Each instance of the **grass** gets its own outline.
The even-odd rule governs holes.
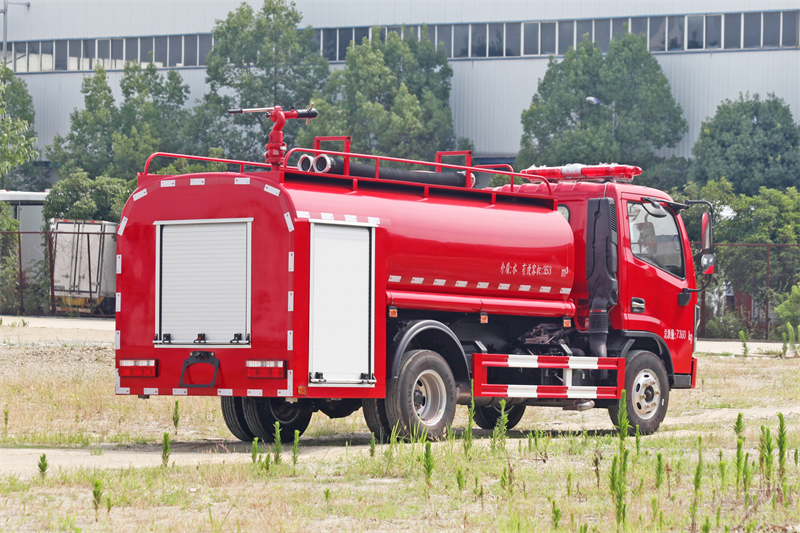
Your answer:
[[[570,412],[530,407],[519,427],[506,431],[463,430],[470,414],[461,406],[447,441],[375,443],[359,413],[335,421],[316,414],[307,433],[293,443],[290,460],[276,464],[274,443],[237,447],[228,461],[212,463],[199,454],[195,465],[174,464],[175,448],[168,468],[66,468],[54,461],[45,475],[0,475],[0,522],[5,530],[81,531],[285,531],[326,530],[607,531],[716,531],[783,530],[800,521],[800,469],[797,450],[800,446],[800,409],[796,405],[800,360],[702,356],[697,389],[672,392],[668,419],[656,435],[619,438],[604,411]],[[5,445],[86,446],[105,450],[99,461],[114,453],[115,444],[159,443],[174,430],[174,398],[152,398],[147,401],[115,396],[103,371],[83,377],[44,375],[42,385],[31,381],[23,374],[0,374],[0,402],[9,412],[8,430],[2,438]],[[179,444],[222,437],[230,440],[222,445],[232,450],[233,443],[220,417],[218,398],[181,398]],[[464,436],[474,437],[465,455]]]

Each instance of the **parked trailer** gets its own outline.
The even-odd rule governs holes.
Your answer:
[[[54,254],[53,275],[55,296],[60,299],[59,311],[77,311],[87,313],[113,314],[115,310],[116,282],[116,223],[104,221],[56,220],[53,224]]]
[[[213,395],[221,398],[223,416],[231,432],[242,441],[274,439],[274,422],[280,421],[284,440],[306,429],[314,410],[335,418],[349,415],[362,406],[368,427],[376,434],[424,432],[439,439],[453,420],[456,406],[475,400],[477,425],[491,429],[498,419],[500,399],[506,399],[509,429],[519,422],[528,404],[572,409],[607,408],[614,421],[622,389],[628,389],[627,405],[632,427],[649,434],[657,429],[666,414],[671,389],[694,387],[698,362],[693,356],[697,312],[695,275],[689,241],[680,213],[687,205],[676,203],[664,192],[630,184],[641,169],[621,165],[491,170],[511,178],[510,186],[481,190],[472,188],[472,175],[488,169],[464,165],[429,163],[350,153],[348,137],[343,152],[321,150],[319,138],[312,149],[294,149],[286,155],[281,130],[286,118],[313,118],[315,110],[284,111],[277,107],[262,109],[275,124],[268,140],[266,164],[163,154],[239,165],[239,171],[169,176],[140,173],[137,190],[127,202],[118,231],[116,369],[116,393],[123,395]],[[710,214],[704,213],[704,273],[713,273]],[[383,175],[387,162],[429,166],[433,173],[393,172],[388,180]]]

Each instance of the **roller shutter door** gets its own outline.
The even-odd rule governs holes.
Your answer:
[[[196,223],[160,225],[160,247],[159,300],[160,308],[158,329],[163,340],[166,333],[170,335],[172,344],[193,344],[200,334],[204,334],[208,344],[229,344],[238,333],[246,343],[249,334],[250,252],[250,224],[246,222],[228,222],[224,223]]]
[[[372,368],[372,232],[370,228],[345,226],[317,223],[312,226],[310,316],[310,375],[312,382],[321,375],[324,384],[347,383],[360,383],[365,375],[370,376]]]

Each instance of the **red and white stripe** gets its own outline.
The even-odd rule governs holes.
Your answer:
[[[550,398],[577,399],[619,399],[624,384],[624,358],[605,358],[566,356],[544,356],[509,354],[490,354],[474,353],[473,360],[474,393],[476,397]],[[611,370],[617,372],[617,386],[543,385],[490,384],[487,379],[489,367],[518,368],[563,369],[563,383],[572,383],[572,370]]]

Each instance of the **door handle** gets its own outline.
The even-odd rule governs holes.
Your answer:
[[[642,298],[633,297],[631,300],[631,309],[633,313],[645,313],[645,300]]]

